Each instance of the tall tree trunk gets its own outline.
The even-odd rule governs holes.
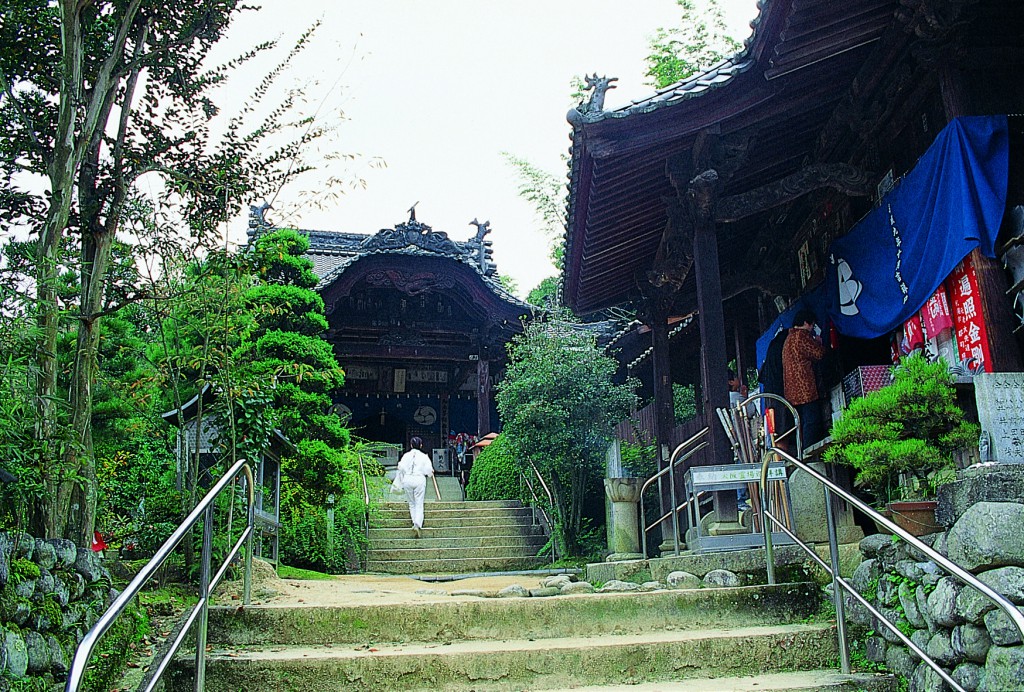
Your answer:
[[[38,536],[50,538],[63,536],[67,521],[67,507],[62,504],[57,492],[65,474],[60,463],[62,449],[57,401],[57,344],[59,328],[58,283],[62,261],[62,240],[70,214],[75,177],[81,159],[76,147],[77,112],[81,98],[83,39],[76,0],[64,0],[60,3],[61,21],[61,77],[57,127],[51,159],[46,163],[51,192],[50,204],[37,247],[36,267],[37,313],[36,382],[35,391],[37,452],[42,491],[31,511],[30,529]]]
[[[75,437],[74,444],[69,446],[65,455],[66,468],[75,470],[74,481],[69,480],[61,485],[61,497],[67,496],[70,507],[69,521],[65,531],[65,537],[75,541],[77,545],[86,545],[91,541],[95,527],[95,517],[98,491],[92,435],[91,417],[93,402],[93,387],[96,377],[100,314],[103,306],[104,282],[111,251],[112,233],[100,228],[83,234],[81,280],[81,315],[79,321],[71,391],[72,429]]]

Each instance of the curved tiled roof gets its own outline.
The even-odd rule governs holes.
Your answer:
[[[310,245],[306,255],[313,263],[315,272],[319,279],[317,290],[322,291],[333,283],[350,267],[362,258],[387,254],[407,256],[440,257],[449,259],[471,268],[497,297],[508,303],[535,313],[543,309],[525,302],[506,290],[497,277],[497,268],[492,259],[491,241],[484,240],[489,228],[487,224],[478,224],[478,234],[466,241],[451,240],[446,233],[433,230],[430,226],[416,220],[414,215],[407,222],[369,234],[317,230],[295,229],[308,238]],[[259,223],[263,213],[254,207],[254,214],[259,213],[256,223],[250,221],[251,233],[263,233],[277,229],[266,223]]]

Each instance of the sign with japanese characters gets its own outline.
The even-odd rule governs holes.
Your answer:
[[[979,419],[982,429],[982,459],[1006,463],[1024,463],[1024,373],[1016,372],[1004,373],[980,373],[974,378],[975,390]]]
[[[981,304],[981,300],[976,272],[969,254],[954,269],[946,281],[953,305],[953,320],[958,351],[962,360],[967,361],[971,371],[983,369],[988,372],[991,368],[989,353],[989,344]]]

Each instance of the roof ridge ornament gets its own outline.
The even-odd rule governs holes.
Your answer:
[[[596,72],[592,75],[584,75],[584,91],[592,91],[589,99],[579,110],[583,113],[589,114],[603,112],[605,97],[608,90],[616,88],[613,82],[619,81],[617,77],[598,76]]]
[[[475,242],[482,242],[484,238],[490,231],[490,221],[479,222],[476,217],[468,223],[477,227],[477,232],[473,239]]]
[[[270,204],[265,201],[260,205],[249,205],[249,209],[247,235],[250,239],[254,239],[264,232],[272,228],[272,224],[266,218],[266,211],[272,208]]]

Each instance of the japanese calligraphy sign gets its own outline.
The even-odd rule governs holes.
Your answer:
[[[940,285],[934,294],[925,304],[921,311],[926,339],[933,339],[943,331],[952,328],[953,324],[946,290],[944,285]]]
[[[982,313],[981,300],[976,272],[971,259],[968,255],[954,269],[947,280],[946,284],[953,303],[953,319],[958,349],[962,359],[967,360],[973,359],[976,364],[981,364],[986,372],[991,370],[988,338]]]
[[[979,418],[984,435],[987,435],[991,458],[1001,463],[1024,463],[1024,373],[979,373],[974,379]]]

